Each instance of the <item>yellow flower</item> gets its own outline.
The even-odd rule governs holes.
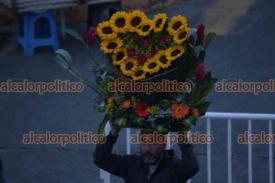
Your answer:
[[[135,59],[131,58],[127,58],[124,62],[121,63],[120,68],[120,69],[124,75],[129,76],[131,76],[133,72],[137,69],[137,61]]]
[[[143,70],[146,72],[150,73],[150,74],[158,72],[160,70],[160,66],[157,61],[158,60],[154,59],[156,57],[154,57],[150,59],[146,62],[145,63],[143,66]]]
[[[151,31],[153,27],[153,24],[151,20],[147,19],[148,20],[144,20],[144,21],[136,31],[140,36],[148,36],[146,35],[150,34]]]
[[[167,29],[170,34],[173,35],[181,30],[185,27],[187,26],[187,22],[186,17],[179,15],[177,16],[172,17],[169,23],[168,22],[168,27]]]
[[[158,52],[156,56],[157,61],[161,68],[165,68],[164,69],[169,67],[170,65],[171,67],[172,60],[167,58],[166,53],[164,50],[162,50]]]
[[[118,33],[123,33],[127,31],[127,25],[128,17],[128,13],[120,11],[119,11],[112,15],[112,16],[110,20],[111,23],[115,32]]]
[[[146,72],[144,71],[142,66],[139,66],[132,74],[131,76],[133,80],[140,80],[145,78],[146,76]]]
[[[114,31],[113,27],[109,21],[104,21],[100,23],[97,27],[97,31],[98,35],[102,40],[107,40],[105,39],[111,40],[117,37],[117,35]]]
[[[145,14],[141,11],[137,10],[132,11],[128,16],[130,18],[127,20],[129,20],[127,24],[128,29],[132,32],[136,31],[136,29],[140,27],[144,21],[148,20],[148,19]]]
[[[185,51],[183,47],[184,46],[174,46],[176,47],[171,47],[166,50],[166,55],[168,60],[172,60],[173,61],[178,58],[182,56],[183,55]]]
[[[177,44],[181,44],[185,41],[187,40],[188,36],[188,31],[186,30],[182,30],[184,31],[181,31],[177,33],[174,34],[173,39]]]
[[[154,29],[155,32],[159,32],[162,31],[167,19],[167,15],[164,13],[160,13],[156,15],[155,15],[152,21],[153,21]]]
[[[117,50],[112,56],[112,61],[113,65],[120,65],[127,57],[127,53],[125,49],[121,48]]]
[[[117,39],[111,40],[105,40],[101,42],[101,50],[105,53],[112,53],[117,51],[123,44],[122,39],[121,41],[118,37]]]

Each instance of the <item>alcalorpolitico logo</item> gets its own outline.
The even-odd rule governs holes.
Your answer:
[[[44,82],[38,81],[40,82],[34,81],[30,81],[26,79],[19,81],[15,81],[10,79],[8,80],[0,83],[0,92],[7,93],[11,93],[9,92],[16,93],[39,93],[37,94],[42,95],[45,93],[60,93],[69,92],[76,93],[83,92],[85,88],[85,85],[81,82],[72,82],[69,80],[63,80],[55,79],[54,81],[48,82]]]

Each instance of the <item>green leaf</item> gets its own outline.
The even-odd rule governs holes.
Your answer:
[[[101,123],[100,124],[98,130],[98,134],[100,135],[104,135],[104,129],[106,125],[109,120],[109,117],[108,119],[105,115],[105,117]]]
[[[117,119],[116,117],[115,124],[116,125],[121,128],[126,126],[127,124],[127,119],[123,117],[118,117]]]
[[[85,45],[87,45],[85,40],[83,38],[79,33],[72,29],[66,28],[65,31],[66,33],[75,39],[81,42]]]
[[[72,58],[69,52],[64,49],[58,49],[55,53],[55,58],[54,58],[57,63],[63,68],[67,70],[71,67],[72,63]]]
[[[211,32],[209,33],[208,33],[205,39],[205,41],[204,45],[205,49],[207,49],[211,41],[216,37],[216,33],[212,32]]]

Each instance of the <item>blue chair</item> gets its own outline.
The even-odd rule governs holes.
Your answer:
[[[52,11],[48,10],[48,11],[33,13],[35,12],[28,12],[20,14],[19,19],[19,34],[17,37],[17,43],[23,47],[24,53],[25,54],[31,56],[33,55],[36,47],[47,46],[51,46],[55,52],[59,47],[56,22],[55,23],[55,18]]]

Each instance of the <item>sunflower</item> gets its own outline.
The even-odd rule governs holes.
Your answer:
[[[153,24],[151,20],[147,19],[140,25],[140,26],[137,30],[136,28],[136,32],[141,36],[146,36],[150,33],[153,28]]]
[[[112,15],[112,16],[110,20],[110,21],[113,26],[114,32],[119,33],[123,33],[127,31],[127,25],[128,17],[128,13],[120,11],[119,11]]]
[[[133,72],[137,69],[137,62],[136,60],[131,58],[127,58],[125,61],[120,64],[120,69],[124,75],[129,76],[131,76]]]
[[[178,44],[182,44],[185,40],[186,41],[188,37],[188,31],[185,29],[181,31],[177,33],[176,32],[173,36],[173,40]]]
[[[174,60],[180,57],[184,54],[185,50],[184,50],[183,46],[174,46],[176,47],[171,47],[166,50],[166,55],[168,60]]]
[[[121,48],[117,50],[112,56],[112,63],[115,65],[120,65],[127,57],[127,53],[125,49]]]
[[[118,39],[110,40],[105,40],[101,42],[101,50],[105,53],[110,53],[117,52],[118,50],[123,44],[122,40],[121,40],[117,38]]]
[[[104,21],[100,23],[97,27],[97,31],[98,35],[102,40],[106,40],[106,39],[110,40],[116,38],[117,36],[117,35],[114,31],[113,25],[108,21]]]
[[[139,66],[132,74],[131,76],[133,80],[140,80],[145,78],[146,76],[146,72],[144,71],[142,66]]]
[[[154,57],[150,59],[146,62],[145,63],[143,66],[143,70],[146,72],[150,73],[150,74],[158,72],[160,70],[160,66],[157,61],[158,60],[154,59],[156,57]]]
[[[166,53],[164,50],[159,51],[156,55],[156,57],[157,61],[161,68],[165,68],[164,69],[169,67],[170,65],[171,67],[172,60],[167,58]]]
[[[154,29],[155,32],[159,32],[162,31],[167,19],[167,15],[164,13],[160,13],[156,15],[155,15],[152,21],[153,21]]]
[[[145,14],[142,11],[136,10],[129,13],[128,17],[129,17],[128,21],[127,26],[129,30],[129,31],[133,32],[137,30],[136,29],[140,27],[144,21],[148,20],[148,19]]]
[[[167,29],[170,34],[173,35],[181,30],[185,27],[187,26],[187,22],[186,17],[179,15],[177,16],[172,17],[169,23],[168,22],[168,27]]]
[[[176,119],[176,120],[180,120],[187,116],[189,112],[189,108],[188,106],[184,104],[185,105],[174,103],[176,104],[172,104],[171,109],[172,114],[171,112],[172,117]]]

